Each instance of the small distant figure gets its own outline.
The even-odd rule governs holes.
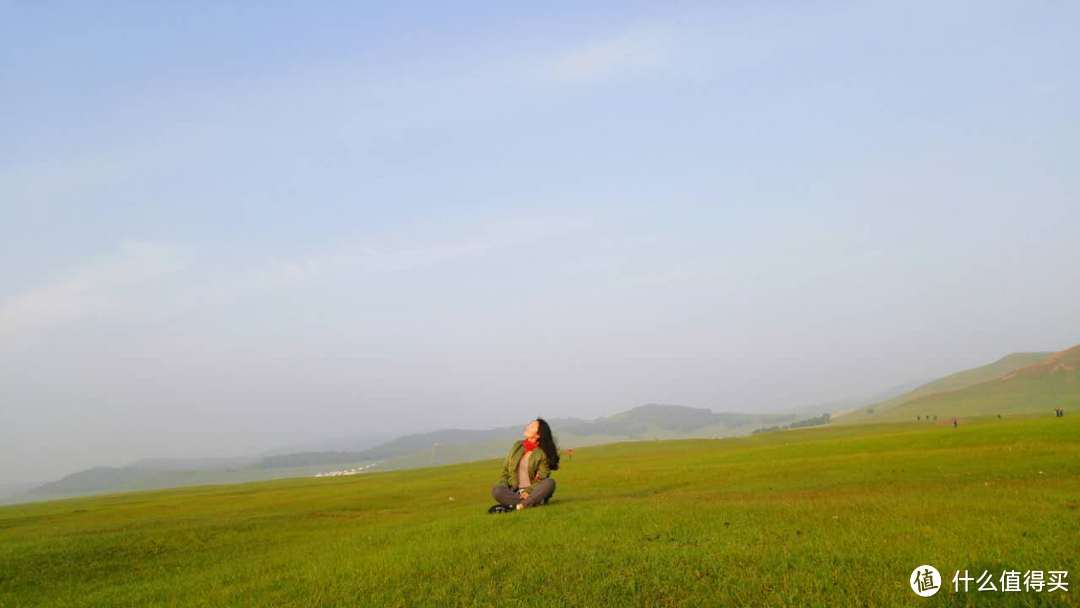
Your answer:
[[[572,455],[573,457],[574,452],[573,448],[568,448],[564,450],[564,454],[566,455],[568,460],[572,460]]]
[[[921,421],[921,416],[917,416],[917,421]]]
[[[958,418],[954,416],[952,422],[953,427],[956,428],[958,427]]]
[[[936,423],[938,417],[936,416],[938,415],[934,415],[933,418],[933,419]]]
[[[1063,408],[1059,407],[1060,408],[1055,408],[1055,416],[1058,417],[1062,417],[1064,416],[1064,412]]]
[[[997,418],[1000,419],[1002,418],[1002,415],[1001,414],[997,414]]]

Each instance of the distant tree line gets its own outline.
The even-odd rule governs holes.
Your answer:
[[[772,426],[759,428],[751,432],[754,434],[777,431],[795,428],[815,426],[826,424],[830,422],[830,413],[823,413],[822,415],[794,422],[781,426]]]

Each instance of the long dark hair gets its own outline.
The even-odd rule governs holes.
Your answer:
[[[559,467],[559,462],[560,458],[557,446],[549,424],[542,418],[535,418],[538,423],[539,441],[539,446],[544,452],[547,458],[548,463],[550,470],[557,470]]]

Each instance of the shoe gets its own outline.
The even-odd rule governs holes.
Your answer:
[[[492,514],[512,512],[515,508],[506,506],[500,503],[492,506],[488,510],[488,514]]]

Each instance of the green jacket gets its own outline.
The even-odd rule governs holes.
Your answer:
[[[504,461],[500,482],[512,490],[517,484],[517,468],[524,453],[523,440],[518,440],[514,443]],[[530,480],[534,483],[550,477],[550,469],[546,453],[538,447],[530,452],[529,457],[528,471]],[[533,486],[532,484],[524,489],[531,493]]]

